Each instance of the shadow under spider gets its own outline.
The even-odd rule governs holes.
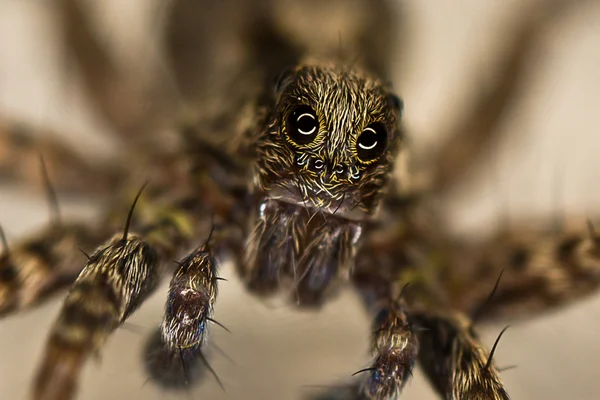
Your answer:
[[[150,381],[162,388],[172,390],[184,390],[196,385],[205,378],[207,373],[212,373],[208,368],[199,349],[182,349],[178,352],[174,352],[165,346],[162,340],[160,329],[156,329],[148,338],[143,353],[143,362],[148,378],[146,382]]]

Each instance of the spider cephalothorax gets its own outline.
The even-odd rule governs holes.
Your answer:
[[[257,192],[261,199],[254,234],[248,244],[246,262],[252,286],[260,290],[277,288],[283,273],[292,278],[298,303],[320,303],[325,291],[338,273],[347,278],[361,231],[361,223],[375,212],[378,200],[389,176],[399,138],[397,115],[401,106],[399,102],[380,81],[364,72],[333,64],[303,64],[284,74],[277,85],[272,107],[263,129],[258,132],[257,153],[254,175]]]

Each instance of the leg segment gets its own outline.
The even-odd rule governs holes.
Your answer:
[[[358,254],[356,262],[356,279],[371,275],[372,266],[376,265],[381,282],[411,283],[411,288],[419,290],[420,296],[410,298],[411,306],[417,305],[426,309],[446,307],[458,310],[472,317],[477,314],[478,321],[500,317],[516,317],[551,309],[585,297],[595,292],[600,285],[600,237],[594,229],[582,229],[585,225],[582,218],[575,230],[573,222],[569,223],[569,228],[560,234],[554,229],[542,228],[539,224],[523,222],[499,233],[481,243],[469,243],[454,238],[436,219],[424,218],[418,208],[411,208],[407,205],[401,221],[385,222],[370,233]],[[493,287],[501,274],[502,276],[492,297],[488,300]]]
[[[391,400],[399,398],[404,386],[412,375],[412,371],[419,352],[419,343],[410,318],[406,311],[407,305],[404,298],[404,288],[397,297],[393,295],[396,283],[381,274],[379,269],[373,268],[356,272],[352,275],[352,281],[364,301],[368,314],[373,316],[371,352],[374,358],[370,367],[362,369],[353,375],[360,375],[358,380],[337,388],[328,394],[332,398],[348,399]]]
[[[291,269],[294,275],[296,270],[295,261],[300,251],[300,245],[302,237],[302,222],[306,210],[296,207],[288,207],[282,206],[275,202],[270,201],[263,204],[256,224],[246,247],[244,258],[240,264],[240,272],[249,290],[260,295],[268,295],[274,293],[279,287],[283,274],[282,270],[287,263],[292,263]]]
[[[378,312],[373,325],[373,337],[372,352],[375,358],[371,367],[362,371],[368,372],[368,376],[362,383],[360,387],[361,398],[372,400],[396,399],[400,396],[402,389],[412,374],[412,370],[419,350],[419,344],[417,338],[400,302],[390,299],[388,306],[384,307]]]
[[[212,373],[221,387],[223,386],[217,375],[204,356],[204,347],[208,334],[210,323],[221,325],[212,318],[214,305],[217,295],[218,280],[217,271],[217,264],[212,251],[207,242],[204,246],[199,247],[178,263],[179,267],[171,281],[165,311],[163,322],[160,329],[162,340],[154,347],[149,347],[148,351],[154,353],[145,355],[151,371],[158,371],[160,375],[153,373],[152,378],[156,380],[161,384],[171,386],[176,382],[183,382],[186,386],[193,382],[194,376],[188,373],[200,359]],[[175,370],[182,373],[179,379],[173,379]]]
[[[217,294],[216,262],[208,248],[202,246],[182,260],[171,282],[166,306],[164,319],[161,328],[164,343],[169,349],[174,351],[202,346],[207,336],[207,324],[211,319]]]
[[[133,229],[138,232],[157,250],[162,258],[173,259],[190,241],[197,233],[208,232],[209,228],[206,223],[213,213],[229,223],[242,213],[245,217],[245,209],[239,210],[235,206],[240,206],[245,195],[236,187],[228,187],[229,179],[217,180],[224,175],[220,172],[228,169],[217,162],[192,166],[192,174],[187,168],[187,164],[174,159],[169,168],[153,171],[156,183],[148,189],[148,193],[137,206],[139,217],[132,221]],[[78,250],[91,251],[121,226],[125,199],[130,199],[130,192],[110,204],[103,218],[88,224],[60,222],[54,223],[30,238],[11,247],[8,251],[4,250],[0,258],[0,316],[38,304],[50,295],[72,283],[81,271],[83,257]],[[64,179],[69,180],[70,175],[63,176],[52,173],[52,178]],[[35,154],[36,170],[39,170],[39,155]],[[44,158],[45,163],[52,169],[51,159]],[[57,160],[62,162],[65,158],[60,155]],[[2,163],[0,150],[0,171]],[[86,180],[94,180],[89,175]],[[211,176],[215,170],[216,177]],[[232,237],[240,236],[232,233]]]
[[[493,354],[488,353],[483,347],[473,329],[472,322],[463,316],[437,316],[425,313],[413,315],[414,320],[421,326],[419,337],[421,344],[419,355],[420,365],[436,391],[444,398],[450,400],[508,400],[509,397],[501,382],[498,371],[492,361]]]
[[[92,254],[64,302],[63,307],[55,324],[51,331],[42,363],[35,380],[33,398],[37,400],[65,400],[73,398],[77,384],[77,377],[84,362],[90,355],[97,354],[109,335],[130,316],[155,288],[159,280],[159,263],[156,251],[139,237],[126,234],[115,237]]]
[[[566,13],[581,6],[581,2],[550,1],[523,14],[515,27],[509,44],[500,62],[497,77],[481,95],[473,99],[470,109],[449,131],[443,134],[445,140],[438,148],[435,154],[425,154],[423,158],[417,161],[419,165],[434,167],[430,175],[432,190],[443,192],[465,177],[476,161],[479,161],[491,144],[499,137],[500,127],[507,109],[518,97],[526,81],[530,58],[549,28],[553,27],[558,19],[565,18]]]
[[[379,276],[375,269],[370,272],[353,275],[353,282],[364,300],[369,314],[374,316],[372,327],[372,344],[371,351],[374,358],[370,367],[361,370],[353,374],[361,377],[352,382],[335,386],[326,392],[309,397],[313,400],[337,399],[342,400],[395,400],[399,398],[403,388],[412,375],[412,371],[418,356],[419,348],[419,343],[412,318],[406,311],[407,306],[403,297],[403,289],[397,299],[392,297],[394,283]],[[365,379],[362,374],[367,374]]]
[[[600,236],[591,228],[587,231],[570,233],[534,232],[528,226],[522,229],[503,233],[476,249],[465,249],[462,253],[463,257],[456,259],[455,267],[463,266],[460,270],[448,269],[440,280],[446,282],[449,298],[455,307],[471,314],[483,307],[481,315],[482,319],[492,318],[498,316],[514,316],[553,308],[584,297],[595,292],[600,284]],[[503,270],[502,277],[493,296],[488,300],[489,289]],[[489,281],[489,285],[472,287],[467,283]]]
[[[53,186],[62,191],[90,194],[95,193],[105,193],[119,184],[119,180],[123,175],[122,171],[116,165],[111,165],[104,163],[93,163],[76,153],[65,143],[51,137],[45,132],[35,132],[32,128],[3,119],[0,123],[0,180],[21,181],[29,184],[40,182],[39,171],[40,156],[43,156],[45,162],[53,179]]]
[[[85,10],[85,2],[78,0],[61,0],[57,7],[60,14],[60,25],[64,30],[64,41],[69,52],[68,55],[74,58],[83,77],[83,83],[99,111],[128,144],[140,144],[140,138],[148,139],[149,133],[156,132],[156,127],[173,115],[173,108],[177,102],[173,100],[174,92],[166,88],[167,79],[161,79],[155,68],[157,63],[150,57],[140,64],[140,68],[128,71],[116,60],[98,36],[90,17],[91,12]],[[145,144],[152,145],[149,139]]]
[[[80,273],[83,256],[77,249],[93,249],[102,239],[104,231],[95,227],[93,229],[83,224],[66,224],[60,223],[51,225],[34,236],[12,247],[5,249],[0,259],[0,317],[38,304],[51,295],[71,284]]]

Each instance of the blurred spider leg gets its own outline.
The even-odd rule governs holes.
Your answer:
[[[423,313],[412,316],[422,328],[419,332],[419,340],[421,344],[419,355],[419,364],[432,385],[441,397],[449,400],[454,399],[469,399],[508,400],[509,396],[500,380],[499,373],[493,362],[493,357],[499,341],[506,328],[501,332],[496,341],[491,352],[487,352],[480,342],[472,326],[472,322],[465,315],[445,316],[440,316],[427,313]]]
[[[94,247],[101,241],[105,231],[104,227],[89,227],[83,223],[66,223],[61,220],[57,196],[49,178],[44,158],[41,158],[42,175],[52,213],[51,223],[44,229],[31,237],[14,245],[9,252],[6,239],[3,232],[4,251],[0,258],[0,316],[19,311],[39,303],[66,286],[72,283],[81,271],[81,258],[74,249]]]
[[[51,225],[25,240],[12,245],[9,251],[5,251],[0,259],[0,317],[37,305],[49,297],[73,282],[81,271],[81,255],[77,251],[77,246],[90,248],[97,245],[103,236],[102,230],[84,223],[62,223],[58,225]]]
[[[9,120],[0,120],[0,180],[33,185],[39,183],[39,156],[42,155],[53,178],[53,184],[58,190],[78,194],[105,194],[119,183],[119,177],[123,176],[118,166],[119,163],[110,164],[99,161],[95,162],[77,153],[65,142],[53,137],[47,132],[38,132],[36,128]]]
[[[455,284],[447,287],[453,306],[473,314],[485,304],[481,320],[502,316],[509,317],[521,316],[554,308],[585,297],[596,292],[600,283],[600,237],[589,223],[587,230],[577,232],[557,234],[552,228],[546,231],[534,231],[528,226],[520,230],[504,232],[477,249],[467,259],[470,267],[461,269],[461,278],[444,280]],[[487,298],[486,289],[477,285],[468,287],[467,281],[492,281],[501,270],[505,271],[493,297]]]
[[[130,234],[129,229],[134,207],[141,192],[140,190],[131,208],[122,234],[118,234],[93,253],[70,290],[50,334],[40,368],[38,369],[33,388],[33,398],[37,400],[65,400],[73,398],[76,390],[79,372],[89,355],[97,355],[110,334],[132,314],[154,290],[159,281],[160,274],[158,254],[154,248],[136,234]]]
[[[528,68],[531,63],[531,56],[538,47],[547,30],[555,25],[557,19],[565,18],[567,13],[580,7],[582,2],[551,1],[522,15],[516,26],[500,61],[496,77],[485,91],[473,100],[469,111],[443,135],[444,141],[437,149],[435,154],[429,154],[419,161],[420,165],[430,165],[434,168],[430,175],[431,188],[442,193],[451,188],[468,174],[475,162],[480,160],[487,149],[501,134],[501,127],[506,111],[520,96],[528,78]]]
[[[167,81],[160,79],[154,60],[148,59],[133,71],[127,71],[114,57],[98,35],[91,17],[92,13],[86,10],[87,3],[80,0],[61,0],[58,5],[60,25],[63,30],[63,37],[69,56],[73,57],[82,75],[84,85],[97,108],[120,136],[129,144],[138,143],[140,138],[148,139],[148,132],[156,132],[156,127],[159,122],[164,122],[167,117],[172,115],[173,108],[177,102],[167,98],[174,94],[164,87]]]

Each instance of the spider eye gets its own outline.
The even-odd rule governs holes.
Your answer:
[[[373,161],[382,155],[387,145],[387,133],[385,127],[380,123],[373,123],[366,127],[360,135],[358,136],[356,149],[359,160],[363,162],[369,162]]]
[[[319,124],[316,114],[312,108],[306,105],[300,105],[293,110],[289,115],[287,121],[287,134],[292,141],[297,144],[307,144],[313,141],[318,134]]]

